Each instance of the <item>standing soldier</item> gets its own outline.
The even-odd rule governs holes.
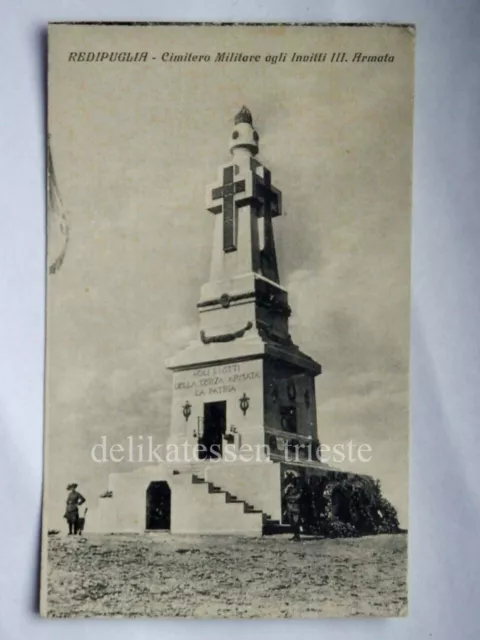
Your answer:
[[[67,521],[69,529],[68,535],[76,534],[78,531],[79,512],[78,507],[84,503],[85,499],[76,489],[78,485],[75,483],[70,483],[67,487],[68,494],[66,504],[66,510],[64,516]]]
[[[299,541],[300,539],[300,512],[302,493],[300,479],[296,472],[290,472],[290,478],[287,482],[285,488],[285,497],[288,517],[293,530],[293,536],[290,540]]]

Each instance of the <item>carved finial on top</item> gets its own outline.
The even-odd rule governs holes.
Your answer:
[[[243,106],[234,118],[234,128],[229,143],[229,148],[231,153],[242,154],[246,152],[254,156],[258,153],[259,137],[253,126],[252,114],[246,106]]]
[[[247,123],[251,125],[253,124],[253,122],[252,115],[250,111],[246,106],[242,106],[241,110],[237,113],[234,119],[234,122],[236,126],[240,123]]]

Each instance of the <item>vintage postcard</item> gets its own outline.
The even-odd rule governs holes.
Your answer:
[[[401,616],[407,613],[409,299],[414,30],[410,25],[342,25],[57,24],[48,26],[48,268],[46,399],[41,614],[50,617],[306,618],[356,616]]]

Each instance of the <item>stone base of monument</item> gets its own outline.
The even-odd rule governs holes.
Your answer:
[[[300,476],[303,489],[300,507],[303,532],[331,537],[393,532],[399,530],[395,510],[382,496],[378,485],[370,477],[338,471],[320,462],[293,462],[282,460],[268,460],[257,462],[228,462],[217,460],[186,463],[164,463],[141,468],[129,473],[114,474],[110,475],[108,497],[101,499],[89,518],[88,531],[105,533],[142,533],[150,531],[169,531],[173,534],[258,536],[290,530],[284,497],[284,485],[292,471]]]

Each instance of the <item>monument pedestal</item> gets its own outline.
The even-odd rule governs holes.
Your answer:
[[[109,489],[111,497],[99,499],[99,505],[89,513],[88,531],[103,533],[143,533],[150,530],[167,530],[174,534],[204,535],[208,534],[258,536],[289,526],[282,505],[283,487],[286,474],[294,470],[307,475],[327,476],[332,470],[320,463],[305,463],[283,462],[269,460],[248,462],[244,461],[229,462],[219,460],[176,463],[161,463],[141,468],[129,473],[110,474]],[[157,488],[162,490],[158,504],[149,497]],[[159,507],[163,512],[163,519],[154,520],[151,513]]]

